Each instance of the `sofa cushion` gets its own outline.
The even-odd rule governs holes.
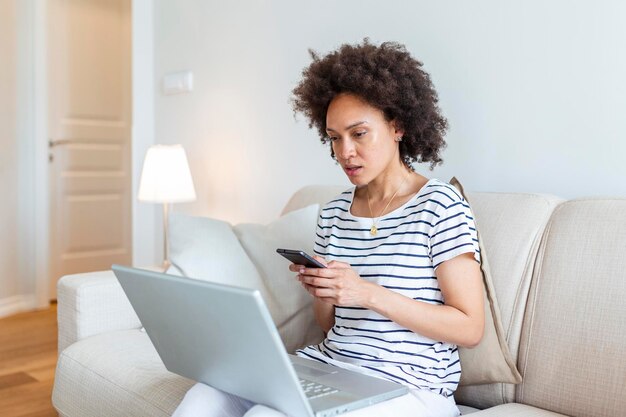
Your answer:
[[[462,408],[460,407],[462,411],[462,415],[471,414],[472,417],[568,417],[565,415],[530,406],[521,404],[512,403],[494,407],[484,410],[478,411],[464,412]]]
[[[502,323],[511,354],[517,360],[521,329],[535,258],[543,232],[553,210],[563,200],[549,195],[510,193],[487,193],[469,192],[468,194],[477,223],[480,227],[481,241],[487,253],[495,291],[500,310]],[[498,383],[482,385],[462,386],[454,393],[458,403],[474,406],[481,409],[513,401],[515,394],[515,385]]]
[[[492,276],[489,265],[487,252],[481,238],[479,221],[475,219],[477,234],[479,242],[484,289],[485,324],[483,337],[479,345],[473,348],[459,347],[459,353],[462,369],[460,385],[484,384],[498,382],[517,383],[521,382],[521,376],[515,365],[515,361],[509,350],[500,317],[500,312],[494,287],[492,281]],[[471,207],[471,203],[465,193],[461,184],[455,177],[449,183],[457,188]]]
[[[626,408],[626,328],[623,321],[626,316],[626,255],[626,199],[580,199],[564,203],[556,209],[548,225],[539,254],[524,325],[519,364],[524,376],[524,382],[517,387],[517,402],[549,409],[572,416],[623,416]]]
[[[58,360],[52,399],[53,404],[62,415],[68,415],[86,417],[171,416],[187,391],[195,382],[167,371],[164,366],[146,333],[136,329],[103,333],[77,342],[61,352]]]
[[[183,276],[259,290],[276,325],[287,350],[291,352],[307,344],[318,342],[322,337],[322,332],[315,323],[310,297],[295,278],[295,274],[288,270],[289,263],[275,252],[276,247],[300,248],[311,251],[319,209],[317,204],[284,215],[268,225],[243,224],[233,227],[228,223],[211,218],[174,214],[170,219],[170,256],[173,268],[169,272],[178,272]]]

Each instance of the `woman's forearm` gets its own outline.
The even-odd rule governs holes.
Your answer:
[[[372,283],[367,309],[368,308],[406,328],[431,339],[450,343],[466,347],[472,347],[478,344],[482,337],[484,325],[484,318],[482,314],[471,316],[452,306],[446,305],[435,305],[415,300]]]
[[[314,314],[316,321],[321,328],[326,333],[333,327],[335,320],[334,314],[335,310],[334,305],[322,301],[318,298],[314,298],[313,305],[314,310]]]

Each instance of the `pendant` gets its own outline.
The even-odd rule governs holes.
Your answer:
[[[373,224],[370,230],[370,234],[373,236],[376,236],[377,232],[377,229],[375,224]]]

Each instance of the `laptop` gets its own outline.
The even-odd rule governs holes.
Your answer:
[[[288,354],[259,291],[250,289],[219,284],[117,265],[112,265],[113,270],[165,366],[169,371],[278,410],[291,417],[325,417],[343,413],[405,394],[409,390],[403,385]]]

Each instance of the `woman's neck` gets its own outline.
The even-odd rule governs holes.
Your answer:
[[[402,193],[401,189],[408,183],[407,179],[413,173],[404,164],[398,161],[398,163],[383,172],[366,185],[368,194],[372,201],[388,201],[394,194],[398,195]]]

